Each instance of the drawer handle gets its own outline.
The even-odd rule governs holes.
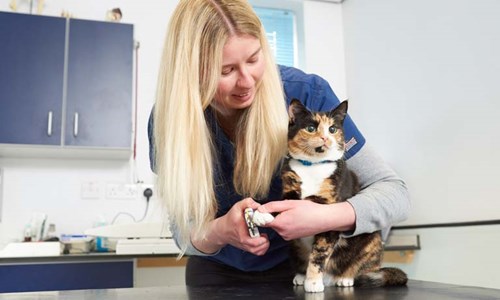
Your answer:
[[[49,137],[52,136],[52,121],[53,113],[54,112],[50,111],[48,113],[48,123],[47,134]]]
[[[74,137],[77,137],[78,133],[79,114],[76,112],[75,111],[74,118],[74,133],[73,131]]]

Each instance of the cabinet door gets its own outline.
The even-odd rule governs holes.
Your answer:
[[[70,20],[69,39],[67,95],[65,139],[64,144],[68,146],[85,146],[115,148],[131,148],[132,108],[133,43],[133,25],[81,20]]]
[[[66,20],[59,18],[0,12],[0,106],[0,143],[27,144],[38,144],[59,145],[61,141],[61,126],[65,39],[65,32]]]
[[[133,270],[134,266],[133,261],[99,262],[85,262],[75,263],[71,262],[43,263],[8,264],[0,266],[0,293],[43,291],[73,290],[82,289],[99,289],[122,288],[129,288],[133,287]]]

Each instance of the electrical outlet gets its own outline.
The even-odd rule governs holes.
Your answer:
[[[114,183],[108,183],[106,187],[106,198],[109,199],[133,200],[137,199],[138,197],[138,188],[136,184]]]
[[[99,199],[100,197],[100,193],[101,189],[100,187],[100,183],[95,181],[86,181],[81,183],[81,198],[84,199]]]
[[[138,189],[139,197],[143,198],[141,199],[146,199],[146,197],[144,195],[144,191],[149,188],[150,189],[152,190],[153,194],[150,199],[150,200],[154,197],[156,196],[156,192],[153,184],[139,183],[138,185]]]

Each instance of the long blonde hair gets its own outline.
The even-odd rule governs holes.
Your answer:
[[[184,251],[191,232],[202,238],[207,224],[216,217],[217,203],[214,190],[214,169],[216,165],[212,138],[204,113],[213,101],[221,74],[223,47],[230,36],[248,34],[259,39],[265,59],[265,71],[251,106],[245,110],[239,122],[235,141],[236,153],[233,183],[236,191],[243,196],[258,198],[266,196],[273,176],[277,170],[286,151],[287,117],[283,92],[278,70],[268,44],[263,26],[251,7],[246,0],[181,0],[171,18],[165,42],[159,75],[154,116],[154,133],[157,181],[157,189],[164,202],[169,216],[178,231],[181,245]]]

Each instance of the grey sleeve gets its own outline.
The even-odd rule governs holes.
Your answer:
[[[398,176],[392,168],[366,144],[354,156],[347,160],[347,166],[358,176],[361,187],[361,191],[353,197],[347,200],[354,208],[356,216],[356,229],[352,232],[347,232],[343,233],[344,238],[358,235],[364,233],[370,233],[381,229],[385,239],[389,230],[392,225],[405,220],[408,217],[411,205],[408,190],[406,185],[402,178]]]

